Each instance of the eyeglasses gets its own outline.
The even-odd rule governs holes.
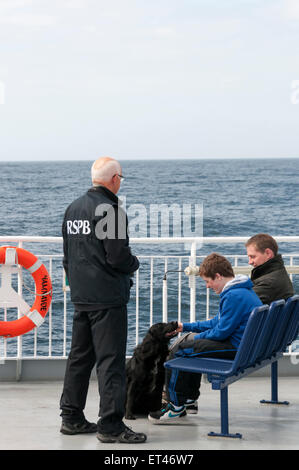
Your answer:
[[[112,177],[117,176],[123,181],[124,181],[125,177],[119,174],[114,174],[116,175],[112,175],[114,176]]]

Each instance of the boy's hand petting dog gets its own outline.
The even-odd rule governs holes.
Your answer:
[[[177,335],[179,331],[180,327],[178,326],[181,324],[176,321],[172,321],[167,324],[170,329],[171,327],[171,331],[166,332],[165,335],[167,337],[173,337],[177,336]]]
[[[169,337],[173,337],[177,335],[179,333],[183,331],[183,324],[179,322],[177,322],[178,327],[175,330],[165,334],[167,335],[165,336]]]

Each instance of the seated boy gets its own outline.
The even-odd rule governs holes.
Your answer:
[[[177,332],[190,332],[175,342],[170,352],[168,359],[169,360],[180,354],[204,357],[213,357],[229,359],[233,359],[238,348],[250,314],[254,308],[263,304],[252,288],[253,284],[247,276],[241,275],[235,276],[230,262],[224,257],[216,253],[212,253],[204,259],[200,267],[199,274],[206,283],[207,288],[212,288],[220,297],[219,314],[210,320],[191,323],[180,323]],[[186,415],[186,402],[198,399],[201,379],[201,374],[166,369],[166,389],[167,403],[158,411],[149,413],[148,419],[154,424],[164,424],[181,422]]]

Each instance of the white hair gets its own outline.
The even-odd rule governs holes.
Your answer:
[[[91,169],[91,176],[92,182],[96,181],[99,182],[106,183],[110,181],[114,175],[119,173],[121,169],[119,163],[115,160],[108,160],[99,168],[95,168],[96,166],[97,161],[94,162]]]

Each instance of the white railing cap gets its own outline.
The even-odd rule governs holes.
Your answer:
[[[129,238],[132,243],[180,243],[198,243],[202,244],[217,243],[245,243],[251,236],[227,236],[225,237],[151,237]],[[42,236],[0,236],[0,242],[16,242],[14,243],[23,242],[55,243],[62,243],[62,237]],[[295,242],[295,243],[299,242],[299,236],[274,236],[277,242],[288,242],[290,243]]]

